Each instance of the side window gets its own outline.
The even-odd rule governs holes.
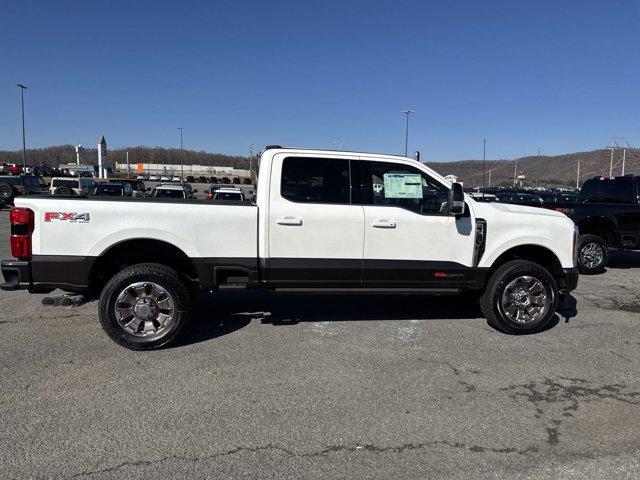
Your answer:
[[[304,203],[350,204],[349,161],[341,159],[289,157],[283,160],[281,184],[281,196],[293,202]]]
[[[362,178],[362,200],[364,204],[382,205],[400,207],[424,215],[447,215],[447,208],[449,189],[437,182],[421,171],[406,165],[384,162],[359,162],[363,164],[359,170],[359,174]]]

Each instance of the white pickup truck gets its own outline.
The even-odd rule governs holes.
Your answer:
[[[578,274],[575,266],[576,228],[564,214],[545,209],[476,201],[423,164],[407,158],[386,155],[269,147],[262,153],[256,203],[214,202],[189,199],[18,197],[10,214],[12,255],[17,259],[2,261],[3,290],[27,289],[31,292],[50,292],[57,288],[91,299],[99,297],[100,323],[113,340],[130,349],[149,349],[164,345],[176,338],[190,317],[191,293],[262,288],[278,292],[331,292],[464,293],[480,295],[481,310],[490,323],[506,333],[532,333],[546,328],[562,297],[577,286]]]

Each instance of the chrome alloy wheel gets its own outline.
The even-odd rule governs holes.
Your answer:
[[[127,333],[142,337],[158,336],[173,322],[175,313],[173,298],[164,288],[157,284],[150,282],[137,282],[129,285],[121,291],[116,300],[114,310],[117,322]]]
[[[597,243],[591,242],[584,245],[579,252],[579,256],[581,264],[588,268],[592,269],[598,267],[602,263],[604,256],[604,252],[601,245]]]
[[[521,324],[533,322],[538,320],[546,315],[550,307],[552,300],[552,293],[550,294],[540,280],[532,276],[520,276],[511,281],[504,290],[501,299],[501,308],[507,318],[512,322]]]

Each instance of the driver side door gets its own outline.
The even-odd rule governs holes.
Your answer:
[[[448,214],[447,210],[450,187],[441,183],[416,167],[403,163],[361,159],[358,163],[358,179],[364,212],[364,225],[363,286],[376,287],[413,287],[420,288],[456,286],[473,278],[474,221],[467,205],[465,214],[458,217]]]

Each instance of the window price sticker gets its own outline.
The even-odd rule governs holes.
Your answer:
[[[384,194],[385,198],[423,198],[422,189],[422,179],[420,174],[388,173],[383,175],[384,185]]]

